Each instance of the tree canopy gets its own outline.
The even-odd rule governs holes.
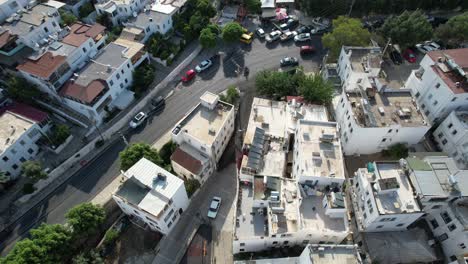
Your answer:
[[[170,158],[172,154],[177,148],[177,144],[171,140],[172,141],[170,141],[163,145],[159,151],[159,152],[160,157],[165,165],[170,164],[171,162]]]
[[[153,66],[149,63],[147,64],[141,65],[134,70],[133,75],[133,82],[131,88],[132,92],[133,90],[137,96],[141,95],[143,92],[147,90],[154,80],[155,76],[155,70]]]
[[[83,203],[76,206],[69,210],[65,216],[67,220],[67,223],[71,226],[73,233],[76,237],[80,237],[84,235],[93,233],[98,227],[100,225],[104,222],[106,215],[104,210],[101,206],[95,205],[91,203]]]
[[[405,48],[413,46],[419,42],[423,41],[428,40],[432,37],[432,28],[431,24],[427,20],[426,16],[421,10],[417,10],[412,12],[405,11],[401,15],[397,16],[391,16],[386,19],[384,25],[380,29],[381,32],[385,37],[390,38],[393,43],[398,44],[403,48]]]
[[[262,71],[258,72],[255,78],[255,85],[257,90],[259,94],[264,95],[275,98],[280,98],[284,96],[296,94],[296,89],[298,85],[298,75],[295,74],[291,76],[291,74],[286,72],[282,72],[267,70]]]
[[[349,46],[365,46],[369,45],[370,41],[370,34],[368,30],[364,28],[360,20],[347,17],[341,16],[333,20],[333,32],[325,34],[322,38],[322,42],[325,47],[329,49],[329,56],[330,60],[336,60],[338,57],[341,50],[342,46],[346,45]]]
[[[159,155],[158,151],[147,144],[143,143],[134,143],[126,149],[119,154],[120,158],[120,168],[125,171],[127,170],[143,157],[149,160],[158,165],[162,166],[163,162]]]
[[[213,33],[211,29],[207,28],[204,28],[201,32],[199,38],[200,43],[203,48],[213,48],[216,46],[217,40],[217,35]]]
[[[459,44],[468,42],[468,12],[455,16],[449,19],[446,23],[439,26],[435,31],[435,36],[446,44],[453,47],[457,47]]]
[[[66,140],[70,135],[70,127],[64,124],[58,124],[60,125],[55,126],[52,133],[51,138],[52,142],[57,145],[59,145],[66,141]]]
[[[59,9],[60,17],[63,23],[64,24],[69,26],[73,24],[78,20],[76,16],[72,13],[68,11],[62,10],[64,9]]]
[[[32,180],[32,182],[36,182],[42,179],[43,179],[47,178],[48,174],[43,171],[42,166],[39,161],[25,161],[22,165],[22,174]]]
[[[257,14],[261,13],[261,1],[259,0],[245,0],[244,2],[246,6],[248,11],[253,14]]]
[[[323,104],[330,103],[333,97],[334,88],[332,84],[326,80],[319,74],[311,74],[313,75],[306,76],[300,81],[298,89],[300,95],[302,95],[305,100],[310,102],[319,103]]]
[[[222,31],[222,39],[227,42],[232,42],[239,41],[240,38],[243,33],[243,29],[241,25],[239,23],[235,22],[230,22],[225,25]]]
[[[36,97],[37,97],[41,94],[35,85],[29,83],[26,79],[19,77],[12,76],[8,79],[7,84],[7,91],[11,98],[19,101],[29,103],[33,103]]]
[[[220,100],[224,101],[233,105],[240,96],[238,90],[237,90],[235,85],[230,85],[226,91],[226,95],[222,94],[220,96]]]

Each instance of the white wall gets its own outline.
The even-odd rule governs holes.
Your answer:
[[[35,44],[41,42],[39,41],[43,39],[56,32],[60,32],[61,29],[59,25],[60,17],[57,11],[56,15],[47,18],[46,22],[36,27],[26,35],[21,35],[17,41],[17,43],[21,43],[33,49],[38,50]],[[46,27],[48,32],[46,32]]]
[[[152,12],[163,18],[159,23],[159,21],[157,22],[153,20],[152,21],[148,21],[147,27],[143,28],[137,27],[141,29],[145,32],[145,35],[141,42],[144,43],[149,39],[151,35],[157,32],[163,35],[167,33],[173,26],[173,22],[172,17],[173,16],[153,11],[149,11],[147,12]],[[133,23],[128,23],[130,24],[136,27]]]
[[[464,123],[457,117],[457,111],[452,111],[437,128],[433,133],[434,139],[439,147],[451,157],[455,160],[459,168],[467,168],[468,162],[468,131]],[[455,136],[452,134],[456,132]]]
[[[131,16],[132,16],[134,12],[138,13],[142,11],[148,1],[146,0],[134,0],[127,5],[123,4],[118,5],[114,2],[116,9],[113,13],[114,14],[109,14],[109,17],[114,25],[118,25],[119,23],[124,22]],[[96,4],[95,7],[98,15],[102,14],[106,12],[103,7],[106,4]],[[107,3],[107,1],[102,1],[103,3]],[[122,2],[117,2],[120,3]]]
[[[18,10],[18,9],[23,8],[28,4],[28,0],[9,0],[2,2],[0,5],[0,23],[2,23],[10,16]]]

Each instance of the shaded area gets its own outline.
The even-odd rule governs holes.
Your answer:
[[[211,253],[212,231],[212,227],[204,224],[200,226],[192,240],[185,254],[179,264],[195,264],[210,263],[211,259]]]

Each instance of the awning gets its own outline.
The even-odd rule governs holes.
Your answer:
[[[130,91],[125,89],[116,99],[114,99],[111,105],[121,110],[122,110],[129,106],[130,104],[134,99],[134,92]]]

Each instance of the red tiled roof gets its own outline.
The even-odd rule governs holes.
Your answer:
[[[81,44],[88,40],[90,38],[95,38],[100,34],[101,34],[105,31],[105,27],[99,24],[90,25],[79,23],[75,23],[69,28],[71,28],[70,33],[61,41],[64,43],[77,47],[81,46]]]
[[[175,151],[171,156],[171,160],[175,162],[194,174],[198,175],[201,169],[202,169],[202,165],[201,161],[200,161],[178,147]]]
[[[428,55],[436,64],[432,65],[431,67],[433,70],[444,82],[452,91],[454,94],[467,93],[468,91],[468,83],[466,79],[456,72],[452,70],[448,71],[448,72],[441,69],[437,64],[440,57],[445,59],[447,55],[459,66],[466,72],[468,72],[468,48],[463,49],[456,49],[444,50],[432,51],[427,53]]]
[[[431,51],[427,53],[430,58],[435,62],[437,62],[438,58],[440,57],[444,58],[444,54],[449,56],[462,68],[468,68],[468,48],[462,48],[458,49],[440,50],[435,51]]]
[[[17,69],[31,74],[39,77],[46,78],[50,77],[50,75],[66,61],[66,56],[56,55],[55,57],[51,52],[47,52],[41,56],[38,60],[31,60],[29,59],[24,63],[18,66],[17,65]]]
[[[47,113],[40,110],[31,106],[22,103],[14,102],[13,103],[4,107],[0,109],[0,114],[1,116],[4,112],[8,111],[21,116],[25,118],[29,119],[38,123],[40,123],[49,117]]]
[[[17,36],[15,35],[9,34],[11,33],[7,30],[3,31],[5,32],[0,33],[0,48],[4,47],[7,44],[17,38]]]
[[[104,90],[106,89],[106,85],[104,81],[98,80],[94,80],[85,87],[78,84],[70,81],[66,82],[60,91],[60,95],[74,98],[83,102],[90,103]]]

